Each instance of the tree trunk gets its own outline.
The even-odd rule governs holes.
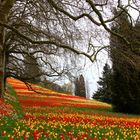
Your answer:
[[[0,98],[2,98],[4,91],[4,84],[5,70],[5,48],[4,48],[5,34],[4,27],[1,26],[0,29]],[[1,22],[5,22],[5,18],[4,14],[0,13],[0,20]]]
[[[6,59],[5,53],[6,55],[5,51],[6,49],[4,44],[5,40],[5,28],[2,26],[0,26],[0,98],[4,97],[3,96],[4,91],[5,89],[4,84],[5,86],[4,82],[5,76],[5,57]],[[7,18],[10,10],[15,2],[15,0],[0,0],[0,22],[3,23],[7,23]]]
[[[3,96],[5,87],[4,84],[5,70],[5,56],[3,51],[1,49],[0,54],[0,98],[4,97]],[[1,41],[0,43],[1,45]]]

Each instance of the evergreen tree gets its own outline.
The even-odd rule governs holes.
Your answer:
[[[127,44],[121,39],[112,35],[110,37],[110,54],[112,61],[113,67],[112,65],[113,71],[112,90],[113,93],[112,98],[112,105],[113,103],[115,111],[130,113],[140,113],[140,69],[139,64],[140,60],[140,56],[136,50],[140,47],[139,46],[136,42],[139,40],[135,37],[140,33],[140,30],[134,34],[134,29],[137,27],[133,27],[130,23],[127,14],[124,12],[116,21],[112,26],[112,31],[114,31],[117,33],[121,33],[130,43],[131,41],[130,45]],[[117,13],[117,11],[115,11],[115,16]]]
[[[98,90],[93,94],[93,99],[96,99],[104,102],[111,103],[112,101],[112,96],[111,98],[112,94],[111,85],[112,79],[112,75],[110,66],[106,63],[103,69],[102,77],[98,78],[101,79],[97,82],[99,86]]]
[[[79,75],[81,76],[78,78],[76,78],[75,85],[75,94],[76,96],[85,97],[86,99],[86,92],[85,85],[85,81],[83,75]]]
[[[79,96],[78,93],[79,93],[78,82],[79,84],[78,76],[75,81],[75,95],[78,96]]]

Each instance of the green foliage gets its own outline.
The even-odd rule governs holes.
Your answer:
[[[127,77],[124,73],[124,70],[117,70],[116,72],[115,70],[113,77],[113,81],[112,85],[113,93],[114,93],[112,97],[113,97],[113,100],[114,108],[116,111],[130,113],[140,113],[140,97],[139,92],[140,94],[140,87],[139,89],[140,82],[139,77],[137,72],[137,75],[135,70],[129,72],[129,76],[127,73]]]
[[[130,43],[130,45],[126,44],[123,40],[118,37],[111,35],[110,38],[110,53],[112,61],[113,67],[112,91],[113,91],[112,99],[112,103],[114,106],[114,110],[119,112],[132,113],[140,113],[140,64],[139,66],[140,58],[139,46],[137,43],[140,38],[139,33],[140,35],[140,29],[138,25],[137,24],[134,28],[130,23],[128,17],[128,15],[124,12],[116,21],[112,26],[112,31],[114,31],[118,33],[123,35]],[[115,11],[115,16],[117,13],[117,11]]]
[[[16,114],[13,114],[14,119],[15,118],[19,118],[23,117],[23,112],[22,111],[21,104],[20,104],[16,93],[14,89],[7,83],[7,90],[4,96],[6,102],[8,102],[11,106],[12,104],[13,109],[15,110]]]
[[[12,132],[14,136],[13,128],[17,127],[16,126],[16,123],[20,121],[19,120],[23,118],[23,112],[20,104],[16,93],[12,87],[7,83],[6,86],[7,89],[5,95],[4,93],[4,97],[5,101],[11,105],[12,105],[13,109],[14,109],[14,113],[12,114],[10,115],[12,116],[5,116],[0,118],[0,133],[1,134],[6,130],[7,135],[8,134]],[[2,136],[0,134],[0,138],[0,139],[4,140],[8,140],[9,139],[8,135]]]
[[[9,140],[11,136],[15,137],[12,139],[16,140],[21,139],[19,140],[24,140],[27,138],[25,137],[27,133],[31,133],[29,134],[27,139],[32,140],[33,140],[37,139],[36,134],[40,134],[39,140],[51,139],[54,140],[61,140],[63,139],[59,136],[61,135],[65,137],[63,138],[68,140],[72,139],[68,133],[72,133],[73,139],[75,139],[82,134],[86,134],[85,138],[80,137],[79,139],[89,139],[89,137],[93,138],[94,139],[95,137],[100,140],[103,140],[103,136],[105,136],[105,139],[111,140],[113,139],[117,139],[119,136],[119,139],[124,139],[124,136],[126,135],[125,139],[132,139],[132,137],[130,136],[135,136],[136,134],[136,129],[139,129],[137,128],[132,128],[127,125],[123,127],[119,127],[120,125],[121,124],[111,126],[112,121],[107,122],[109,118],[101,120],[102,116],[108,115],[113,117],[114,114],[115,119],[119,118],[124,116],[124,114],[116,114],[111,112],[101,111],[84,108],[70,107],[55,107],[48,111],[50,112],[42,112],[41,114],[42,116],[42,113],[46,113],[45,118],[40,119],[42,118],[26,119],[28,118],[21,120],[19,119],[17,122],[14,120],[11,121],[11,119],[6,117],[3,123],[0,119],[0,138],[2,140]],[[72,122],[70,123],[64,122],[57,120],[49,120],[47,119],[47,115],[52,112],[55,112],[56,116],[61,116],[62,112],[69,113],[71,114],[75,112],[82,115],[86,113],[89,118],[84,118],[79,124],[81,118],[83,117],[78,117],[76,120],[72,118],[71,120]],[[33,124],[33,122],[37,122],[35,126],[31,128],[32,124],[27,127],[27,125],[26,121],[31,122],[29,123]],[[109,132],[113,132],[113,133],[112,137],[110,137]],[[3,137],[1,134],[6,130],[6,132]],[[24,131],[26,132],[22,135],[20,133]],[[129,135],[123,134],[124,132],[132,135]],[[95,118],[91,115],[95,116],[97,115],[99,116]],[[90,127],[90,125],[93,121],[92,127]],[[106,124],[105,128],[104,126],[104,121]],[[44,134],[49,134],[48,136]],[[132,116],[127,116],[127,117],[131,117]],[[90,117],[88,116],[90,115],[92,116]],[[1,124],[5,124],[2,126]],[[10,137],[8,136],[10,133]],[[68,121],[70,121],[69,118]],[[40,114],[39,112],[38,115]]]
[[[11,132],[11,128],[15,128],[16,126],[16,122],[18,122],[18,119],[15,117],[8,117],[4,116],[6,117],[0,118],[0,135],[5,129],[6,130],[8,134],[9,133]],[[3,140],[5,137],[5,140],[8,140],[6,139],[7,137],[6,136],[1,138],[1,135],[0,136],[0,140],[1,139]]]
[[[107,63],[106,63],[103,69],[102,78],[100,76],[100,80],[97,82],[100,87],[98,89],[93,95],[93,99],[99,100],[104,102],[111,103],[112,101],[112,91],[111,86],[112,78],[112,74],[111,69]]]

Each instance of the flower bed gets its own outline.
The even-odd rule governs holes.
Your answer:
[[[28,91],[24,84],[19,81],[15,79],[9,79],[8,82],[14,87],[17,92],[18,97],[23,109],[25,113],[24,117],[21,119],[17,119],[17,121],[12,124],[12,129],[6,129],[4,124],[0,126],[3,129],[0,129],[0,139],[13,140],[19,140],[17,139],[26,140],[85,140],[140,140],[140,116],[132,116],[121,114],[111,112],[111,105],[93,100],[88,100],[77,96],[67,95],[59,93],[46,89],[39,87],[35,86],[36,90],[41,91],[41,94],[33,91]],[[6,120],[7,125],[11,121]]]

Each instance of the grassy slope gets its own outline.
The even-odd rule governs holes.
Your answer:
[[[112,113],[111,105],[93,100],[87,100],[83,98],[78,97],[59,93],[33,85],[32,86],[38,93],[33,91],[29,91],[25,84],[20,81],[11,78],[7,80],[14,88],[17,94],[10,88],[5,97],[9,97],[8,102],[12,104],[16,110],[11,117],[5,117],[0,119],[0,140],[7,139],[5,140],[12,139],[25,139],[29,139],[34,140],[38,139],[42,140],[49,139],[60,140],[58,139],[74,140],[78,139],[79,140],[86,139],[91,140],[102,139],[100,140],[111,139],[109,140],[116,139],[131,139],[140,140],[140,116],[136,116],[116,113]],[[24,117],[21,116],[24,114]]]

